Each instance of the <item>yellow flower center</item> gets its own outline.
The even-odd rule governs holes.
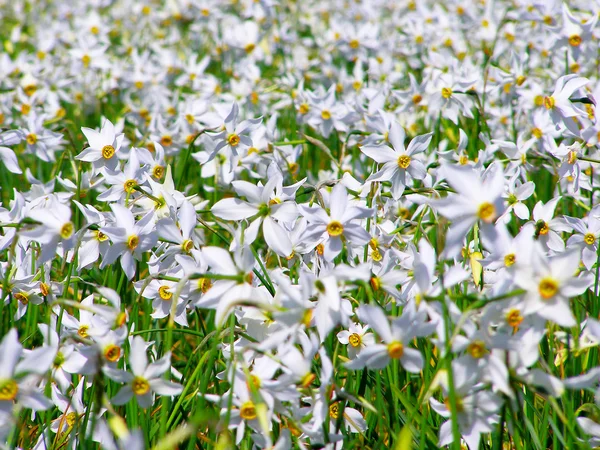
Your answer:
[[[582,42],[582,38],[578,35],[574,34],[576,35],[571,35],[568,39],[569,45],[573,46],[571,47],[576,47],[580,46]]]
[[[450,98],[452,96],[453,92],[451,88],[444,87],[443,89],[442,87],[441,93],[442,97],[446,99]]]
[[[349,41],[349,47],[354,50],[358,48],[360,44],[358,40],[357,39],[353,39]]]
[[[547,300],[552,298],[557,294],[559,287],[558,283],[555,279],[548,277],[544,277],[540,282],[538,288],[539,293],[543,299]]]
[[[104,358],[110,362],[115,362],[120,358],[121,352],[121,348],[114,344],[108,344],[104,349]]]
[[[459,158],[459,164],[462,165],[466,165],[468,162],[468,157],[465,155],[461,155]]]
[[[374,276],[370,278],[370,284],[372,288],[374,291],[378,291],[381,287],[381,281],[379,277]]]
[[[36,134],[32,133],[31,133],[26,136],[26,140],[27,144],[31,145],[35,145],[36,144],[38,139]]]
[[[87,325],[81,325],[78,330],[77,333],[81,338],[86,338],[90,335],[88,334],[89,326]]]
[[[479,206],[477,216],[482,220],[487,223],[491,223],[495,219],[496,213],[494,205],[488,202],[484,202]]]
[[[577,160],[577,152],[573,150],[568,153],[568,163],[571,165],[575,164],[575,163]]]
[[[584,242],[588,245],[592,245],[596,242],[596,238],[594,234],[592,233],[586,233],[584,236]]]
[[[18,393],[19,389],[18,385],[15,381],[11,379],[5,380],[0,380],[0,401],[11,401],[15,399]]]
[[[549,227],[548,223],[544,221],[538,221],[536,224],[537,231],[538,235],[544,235],[548,234],[549,230],[550,230]]]
[[[81,58],[82,64],[83,64],[85,68],[89,67],[90,61],[91,63],[91,58],[88,54],[84,54]]]
[[[130,180],[125,181],[124,185],[124,189],[127,194],[132,194],[135,190],[136,185],[137,187],[137,181],[133,179],[128,179]]]
[[[127,241],[127,247],[132,251],[136,249],[139,244],[139,237],[136,235],[130,235]]]
[[[161,179],[163,177],[164,173],[165,170],[163,166],[158,165],[154,167],[153,172],[153,177],[157,179]]]
[[[504,263],[506,267],[510,267],[510,266],[514,265],[514,264],[516,260],[516,255],[513,253],[505,255],[504,259]]]
[[[124,312],[120,312],[116,317],[114,323],[114,327],[117,328],[124,326],[127,320],[127,314]]]
[[[208,278],[199,278],[198,281],[198,287],[202,293],[206,293],[212,286],[213,285],[212,281]]]
[[[321,115],[321,116],[323,120],[327,120],[331,119],[331,114],[329,110],[322,110]]]
[[[377,249],[376,249],[371,252],[371,258],[376,262],[380,262],[383,258],[383,257],[379,250]]]
[[[256,419],[257,415],[256,412],[256,408],[253,402],[252,401],[248,401],[241,405],[240,410],[240,415],[242,419],[247,420],[252,420]]]
[[[75,412],[71,412],[67,414],[66,414],[65,418],[66,424],[67,422],[68,427],[73,427],[78,418],[78,414]]]
[[[308,388],[313,382],[316,378],[316,375],[312,373],[308,372],[302,379],[300,385],[304,388]]]
[[[302,316],[301,323],[306,326],[304,327],[309,327],[311,323],[313,316],[313,310],[311,309],[306,309],[303,314]]]
[[[518,309],[511,309],[506,315],[506,321],[508,325],[514,328],[518,327],[522,322],[524,318],[523,317]]]
[[[182,248],[184,252],[189,253],[193,248],[194,244],[192,240],[188,239],[182,243]]]
[[[108,240],[108,236],[102,232],[98,230],[99,231],[95,231],[96,239],[97,240],[100,242],[104,242]]]
[[[60,231],[60,235],[63,239],[67,239],[71,237],[73,233],[74,229],[74,226],[72,222],[66,222],[62,227]]]
[[[336,419],[339,417],[339,408],[338,403],[334,403],[329,406],[329,414],[331,418],[335,420]]]
[[[307,114],[310,110],[310,106],[306,103],[302,103],[299,107],[299,113],[303,115]]]
[[[230,134],[227,138],[227,142],[233,147],[236,147],[240,142],[240,137],[236,134],[232,133],[234,134]]]
[[[413,104],[418,105],[422,100],[422,96],[418,94],[414,94],[416,95],[413,95],[412,100]]]
[[[554,97],[550,96],[545,96],[543,99],[543,103],[546,109],[550,109],[554,108],[555,104],[555,100]]]
[[[532,133],[535,138],[540,139],[543,135],[543,133],[541,129],[536,127],[532,129]]]
[[[14,298],[18,301],[24,305],[27,305],[29,301],[29,296],[27,293],[23,292],[19,292],[14,295]]]
[[[254,390],[260,389],[262,383],[259,377],[253,374],[250,374],[247,380],[247,384],[249,389]]]
[[[111,145],[107,145],[102,148],[101,152],[104,159],[109,159],[113,157],[115,153],[115,150],[113,146]]]
[[[335,237],[339,236],[343,233],[344,229],[343,225],[338,221],[331,221],[327,226],[327,231],[330,236]]]
[[[37,86],[35,84],[32,84],[25,86],[23,89],[26,95],[28,96],[32,96],[37,90]]]
[[[50,293],[50,289],[49,285],[43,282],[41,282],[39,287],[41,292],[42,296],[46,297]]]
[[[159,297],[164,301],[168,301],[171,300],[173,293],[169,291],[169,286],[163,285],[158,290]]]
[[[247,53],[251,53],[255,48],[256,47],[255,44],[251,43],[248,43],[244,48],[246,52]]]
[[[464,404],[462,399],[458,397],[455,399],[456,409],[458,413],[462,413],[464,410]],[[451,403],[449,398],[444,399],[444,403],[448,411],[452,410],[451,409]]]
[[[136,376],[133,380],[132,385],[132,389],[135,395],[143,395],[149,392],[150,388],[149,382],[144,378],[139,376]]]
[[[395,359],[399,359],[403,356],[404,352],[404,347],[402,343],[397,341],[388,344],[387,349],[388,354],[390,358]]]
[[[357,333],[352,333],[349,337],[348,339],[351,346],[355,348],[360,346],[362,342],[362,340],[361,336]]]
[[[397,164],[401,169],[406,169],[410,166],[411,160],[410,156],[406,155],[402,155],[398,157]]]
[[[173,141],[171,136],[169,135],[164,135],[163,137],[162,135],[160,142],[163,147],[167,147],[172,145]]]
[[[64,363],[66,359],[63,353],[59,351],[56,355],[53,362],[53,366],[56,368],[60,368]]]
[[[476,340],[471,343],[467,346],[467,351],[473,358],[478,359],[482,358],[487,352],[487,350],[484,342],[480,340]]]

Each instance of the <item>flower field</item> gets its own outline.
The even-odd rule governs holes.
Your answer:
[[[580,0],[88,0],[0,0],[0,449],[192,450],[197,449],[463,449],[502,450],[589,449],[600,447],[600,112],[600,3]]]

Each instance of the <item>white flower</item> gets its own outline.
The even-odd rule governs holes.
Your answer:
[[[331,261],[342,251],[343,244],[342,237],[346,238],[349,242],[355,245],[365,245],[371,238],[370,234],[355,220],[361,218],[365,218],[371,215],[371,210],[363,207],[350,205],[346,188],[341,184],[337,184],[332,190],[330,198],[330,211],[329,215],[322,207],[315,206],[298,205],[300,212],[309,222],[304,239],[311,241],[322,239],[324,247],[323,254],[326,260]]]
[[[494,223],[501,215],[504,209],[502,196],[505,182],[501,167],[495,164],[488,168],[483,177],[472,168],[463,166],[447,165],[443,166],[443,172],[450,186],[455,190],[457,194],[449,194],[446,198],[431,201],[431,205],[440,213],[451,220],[451,225],[446,235],[446,244],[444,252],[445,257],[452,258],[457,257],[462,248],[464,238],[476,222],[480,221],[483,227],[487,227],[490,235],[494,234]]]
[[[551,257],[545,256],[538,247],[533,253],[533,258],[529,270],[521,270],[516,272],[515,281],[517,285],[526,290],[524,314],[536,314],[561,326],[568,327],[576,326],[577,322],[569,306],[570,299],[584,293],[592,284],[592,280],[586,276],[575,277],[580,260],[580,250],[569,250]]]
[[[161,359],[149,364],[146,352],[147,344],[141,337],[135,336],[131,343],[129,362],[132,373],[127,372],[114,369],[108,367],[104,368],[106,375],[115,381],[126,383],[111,400],[115,405],[122,405],[126,403],[135,395],[139,405],[144,408],[149,408],[153,403],[153,392],[162,395],[170,396],[179,395],[183,390],[182,386],[176,383],[168,381],[163,378],[163,374],[171,369],[170,355],[168,351]]]
[[[415,137],[409,144],[407,148],[404,147],[405,134],[403,129],[398,122],[393,121],[391,125],[390,131],[387,137],[393,148],[386,145],[378,146],[367,146],[361,147],[361,151],[374,160],[384,166],[379,171],[369,177],[367,181],[391,181],[392,185],[392,194],[394,199],[399,199],[403,192],[411,177],[420,180],[424,179],[426,175],[426,169],[424,164],[417,155],[424,152],[428,147],[432,137],[431,133]]]
[[[114,171],[117,168],[118,160],[117,154],[119,151],[124,138],[124,134],[117,134],[114,125],[106,118],[99,133],[94,130],[86,127],[82,127],[82,131],[88,140],[89,146],[76,156],[76,159],[93,163],[95,171],[102,167],[106,167]]]

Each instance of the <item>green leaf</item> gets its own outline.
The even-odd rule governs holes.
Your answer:
[[[411,450],[412,446],[412,434],[410,428],[408,424],[405,424],[398,435],[394,449],[395,450]]]

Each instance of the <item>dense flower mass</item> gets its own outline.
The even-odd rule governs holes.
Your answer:
[[[101,0],[79,1],[24,0],[0,3],[0,449],[308,449],[377,448],[530,449],[600,447],[600,113],[599,3],[580,0]]]

